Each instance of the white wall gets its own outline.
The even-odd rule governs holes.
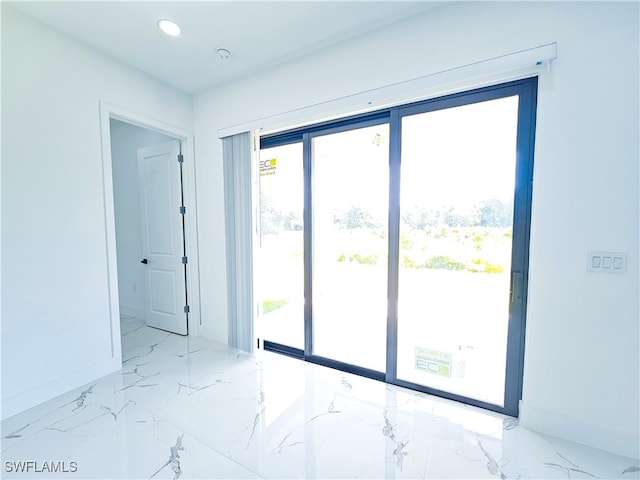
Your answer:
[[[140,198],[137,149],[168,141],[172,138],[156,132],[116,120],[110,119],[112,165],[116,235],[119,301],[121,313],[144,318],[145,299],[147,284],[145,270],[140,261],[142,257],[142,237],[140,223]]]
[[[2,418],[9,416],[119,368],[121,360],[118,337],[112,346],[112,335],[120,326],[112,323],[109,298],[105,217],[105,202],[102,173],[99,100],[185,130],[191,130],[192,111],[191,98],[131,68],[25,17],[3,4],[2,9],[2,374]]]
[[[198,180],[199,230],[201,274],[203,334],[221,341],[227,341],[224,216],[221,142],[216,137],[216,130],[450,68],[557,41],[558,59],[551,70],[540,75],[524,386],[521,419],[525,426],[626,455],[639,457],[639,394],[638,217],[638,130],[638,3],[521,2],[470,3],[454,2],[420,16],[247,79],[197,95],[194,102]],[[592,274],[586,271],[587,251],[607,250],[628,252],[629,268],[625,275]]]
[[[224,216],[221,143],[216,137],[217,129],[557,40],[560,56],[551,71],[540,76],[524,387],[522,421],[527,426],[630,456],[639,456],[639,425],[638,218],[638,4],[630,2],[450,3],[427,14],[351,41],[245,80],[196,96],[193,119],[196,129],[203,333],[222,342],[227,340]],[[2,418],[11,415],[117,368],[117,345],[112,348],[109,306],[98,102],[103,101],[186,130],[191,130],[191,98],[2,6]],[[586,252],[592,250],[626,251],[629,256],[628,273],[618,276],[586,273]]]

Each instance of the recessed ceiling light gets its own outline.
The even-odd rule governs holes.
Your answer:
[[[216,52],[221,59],[227,59],[231,56],[231,52],[228,49],[224,48],[218,48],[216,51]]]
[[[172,21],[167,19],[160,19],[157,23],[158,27],[166,34],[170,36],[179,36],[181,32],[179,25]]]

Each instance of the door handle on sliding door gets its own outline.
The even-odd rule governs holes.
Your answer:
[[[512,272],[511,291],[511,303],[518,303],[522,302],[523,290],[523,272]]]
[[[141,260],[141,263],[144,264],[148,264],[148,260],[145,258]]]

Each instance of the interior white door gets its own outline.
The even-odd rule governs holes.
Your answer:
[[[177,140],[138,149],[138,158],[141,204],[141,220],[143,247],[142,267],[146,269],[147,284],[145,304],[146,325],[183,335],[187,335],[186,291],[185,266],[183,262],[184,250],[184,240],[183,221],[180,208],[182,204],[181,165],[178,160],[180,146]]]

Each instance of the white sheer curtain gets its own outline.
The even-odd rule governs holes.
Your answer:
[[[228,340],[230,346],[248,352],[253,352],[255,343],[254,334],[253,262],[253,208],[252,200],[253,178],[253,146],[254,132],[245,132],[223,138],[223,152],[225,207],[226,252],[227,266]]]

